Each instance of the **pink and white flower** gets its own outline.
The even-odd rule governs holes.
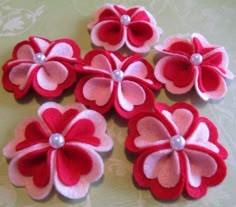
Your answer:
[[[51,98],[59,96],[63,91],[74,83],[76,79],[76,72],[73,68],[74,64],[79,64],[81,63],[79,46],[73,41],[69,39],[60,39],[53,41],[40,37],[32,36],[29,39],[21,42],[16,45],[13,51],[13,57],[3,65],[3,80],[2,78],[3,86],[8,90],[14,92],[15,98],[23,98],[32,87],[40,96]]]
[[[199,198],[206,194],[208,186],[214,186],[222,182],[226,175],[226,167],[224,160],[227,156],[227,151],[218,141],[218,134],[217,129],[211,121],[204,117],[200,117],[197,110],[190,104],[180,102],[170,106],[161,103],[155,104],[155,112],[147,112],[141,113],[131,119],[129,123],[129,134],[126,141],[126,146],[129,151],[138,155],[134,163],[133,173],[134,178],[138,185],[145,188],[149,188],[153,195],[160,199],[168,200],[177,198],[182,192],[186,192],[190,197]]]
[[[153,46],[158,41],[161,30],[157,25],[155,19],[145,8],[138,6],[132,7],[128,9],[122,6],[114,5],[110,4],[106,4],[97,11],[94,16],[94,21],[89,24],[88,27],[91,31],[91,39],[93,43],[97,46],[103,46],[106,50],[115,51],[119,50],[122,46],[126,45],[129,49],[135,52],[141,53],[145,53],[149,51],[151,46]]]
[[[223,97],[227,90],[225,79],[233,79],[233,74],[228,69],[228,56],[224,47],[211,45],[202,35],[195,33],[191,35],[191,41],[182,38],[172,37],[166,39],[162,45],[158,45],[154,48],[159,52],[167,55],[158,61],[155,67],[155,77],[161,82],[165,84],[168,91],[174,94],[182,94],[188,92],[194,86],[199,96],[206,101],[210,99],[219,99]]]
[[[79,81],[75,90],[75,95],[78,101],[101,113],[105,113],[109,111],[113,105],[119,115],[125,118],[128,118],[139,112],[149,110],[153,107],[154,101],[154,95],[151,89],[159,89],[162,85],[157,81],[155,80],[152,66],[145,59],[141,58],[139,54],[134,54],[124,57],[116,53],[96,49],[88,52],[84,58],[84,65],[80,71],[78,72],[86,74]]]
[[[85,197],[88,191],[90,184],[100,179],[104,171],[103,161],[98,153],[111,150],[112,146],[112,139],[106,133],[106,121],[100,114],[92,110],[87,110],[82,104],[76,103],[64,107],[55,103],[49,102],[42,105],[38,111],[38,117],[29,118],[20,123],[17,128],[15,134],[15,138],[4,147],[3,154],[9,159],[11,159],[9,166],[9,177],[13,184],[17,186],[24,186],[31,197],[38,200],[43,199],[48,196],[54,186],[57,191],[62,195],[71,199],[79,199]]]

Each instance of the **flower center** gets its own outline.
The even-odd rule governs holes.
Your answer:
[[[62,134],[58,133],[55,133],[51,135],[49,139],[49,143],[52,148],[57,149],[58,149],[64,146],[65,142],[64,136]]]
[[[191,55],[190,61],[193,65],[197,66],[201,64],[203,60],[203,59],[202,55],[198,53],[195,53]]]
[[[120,18],[121,25],[122,24],[126,26],[131,22],[131,20],[130,16],[125,14],[126,15],[122,15]]]
[[[117,82],[121,82],[123,80],[124,76],[124,74],[122,70],[118,69],[117,69],[113,71],[112,74],[112,79]]]
[[[171,136],[170,142],[170,146],[171,144],[172,149],[177,150],[182,150],[185,146],[185,139],[180,135],[176,135],[172,137]]]
[[[40,64],[44,63],[46,59],[45,55],[42,53],[37,53],[34,55],[34,59],[35,63]]]

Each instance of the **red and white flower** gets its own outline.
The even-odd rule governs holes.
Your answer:
[[[78,101],[101,113],[105,113],[110,110],[113,105],[118,113],[124,118],[128,118],[139,112],[149,110],[151,109],[154,103],[154,95],[150,88],[155,89],[159,89],[162,85],[157,81],[155,80],[152,66],[145,59],[141,58],[139,54],[134,54],[124,57],[116,53],[109,52],[104,50],[96,50],[89,51],[84,58],[84,65],[79,72],[86,75],[80,79],[75,90],[75,95]]]
[[[79,46],[73,41],[69,39],[60,39],[53,41],[40,37],[32,36],[29,39],[21,42],[16,45],[13,51],[13,58],[6,62],[3,66],[3,80],[2,78],[3,86],[8,90],[14,92],[15,98],[21,98],[25,96],[31,87],[39,94],[44,97],[51,98],[59,96],[63,91],[74,83],[76,79],[76,73],[72,65],[81,63]]]
[[[89,24],[88,27],[91,31],[91,39],[94,44],[98,46],[103,46],[106,50],[115,51],[119,50],[122,46],[126,45],[129,49],[135,52],[141,53],[145,53],[149,51],[151,46],[153,46],[158,41],[161,30],[157,25],[155,19],[145,8],[138,6],[132,7],[128,9],[122,6],[114,5],[110,4],[106,4],[97,11],[94,16],[94,21]]]
[[[65,107],[55,103],[50,102],[42,105],[38,111],[38,117],[29,118],[20,123],[15,133],[15,138],[3,149],[3,153],[7,158],[11,159],[9,166],[9,176],[13,184],[17,186],[25,186],[30,196],[35,199],[43,199],[48,196],[54,186],[57,191],[62,195],[71,199],[79,199],[85,196],[89,189],[90,183],[97,181],[102,176],[104,169],[103,162],[98,152],[105,152],[111,150],[112,146],[112,139],[106,133],[106,121],[100,114],[92,110],[88,110],[81,104],[77,103],[69,105]]]
[[[211,45],[202,35],[195,33],[191,35],[191,41],[182,38],[172,37],[166,39],[162,45],[157,45],[155,48],[157,51],[167,55],[158,61],[155,67],[155,77],[161,82],[165,84],[168,91],[174,94],[182,94],[188,92],[194,86],[199,96],[206,101],[209,99],[219,99],[223,97],[227,91],[227,87],[224,79],[233,79],[233,74],[228,69],[228,55],[224,48],[225,47]]]
[[[197,110],[190,104],[180,102],[170,106],[161,103],[155,104],[155,112],[147,112],[141,113],[131,119],[129,123],[129,134],[126,141],[126,146],[129,151],[138,155],[135,161],[133,170],[134,178],[138,185],[145,188],[149,188],[153,195],[160,199],[168,200],[177,198],[182,192],[186,192],[190,197],[199,198],[205,195],[207,191],[207,187],[216,185],[222,182],[226,175],[226,167],[224,160],[227,156],[227,152],[223,146],[218,142],[218,134],[217,129],[211,121],[204,117],[200,117]]]

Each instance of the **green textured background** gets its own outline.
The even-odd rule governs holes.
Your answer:
[[[0,0],[0,66],[9,59],[14,45],[20,41],[27,39],[31,35],[39,35],[52,40],[65,37],[73,39],[81,46],[82,56],[92,48],[89,34],[87,30],[87,25],[93,18],[94,11],[106,3],[112,3],[121,4],[126,6],[139,5],[145,6],[147,10],[155,16],[158,24],[164,31],[159,42],[171,35],[176,35],[187,38],[192,32],[198,32],[202,34],[213,44],[223,45],[228,52],[230,60],[229,68],[236,75],[236,43],[235,39],[236,29],[236,0],[230,0],[177,0],[149,0],[112,1],[108,2],[101,0],[59,0],[55,1],[43,0],[39,1],[35,0]],[[0,206],[14,206],[35,207],[44,205],[49,206],[64,206],[103,207],[107,206],[118,207],[128,207],[133,206],[137,207],[166,206],[176,207],[180,206],[191,207],[206,206],[223,207],[236,207],[236,99],[236,84],[234,80],[229,85],[228,92],[222,101],[204,103],[197,96],[194,91],[182,96],[169,95],[163,88],[155,100],[170,104],[179,101],[185,101],[193,104],[199,109],[201,116],[206,116],[213,121],[219,130],[220,140],[230,153],[226,162],[228,167],[228,174],[223,183],[216,187],[209,188],[206,196],[198,200],[191,200],[181,196],[177,201],[165,202],[154,199],[148,190],[141,190],[134,185],[132,179],[132,164],[125,155],[124,142],[127,132],[127,123],[112,112],[105,116],[108,122],[108,132],[114,139],[114,150],[104,159],[105,165],[105,175],[99,182],[91,186],[87,198],[80,201],[72,201],[64,200],[55,193],[47,200],[42,202],[34,201],[29,197],[24,188],[15,188],[8,179],[7,170],[8,165],[4,157],[0,153]],[[14,129],[19,122],[26,117],[35,115],[39,105],[47,101],[33,94],[20,101],[15,100],[12,93],[6,92],[0,84],[0,151],[14,135]],[[52,100],[64,104],[74,102],[73,89],[67,91],[62,97]],[[146,57],[153,64],[154,51],[151,51]]]

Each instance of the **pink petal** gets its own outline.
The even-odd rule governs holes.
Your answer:
[[[157,80],[166,85],[167,90],[172,93],[175,94],[183,94],[187,92],[192,88],[194,84],[195,70],[192,68],[183,68],[181,65],[181,68],[178,64],[178,60],[174,63],[173,61],[173,57],[169,56],[167,56],[158,61],[158,62],[155,67],[154,74]],[[171,65],[173,66],[168,65],[172,61]],[[174,59],[179,59],[175,57],[174,57]],[[177,66],[179,67],[175,67],[175,65]]]
[[[74,54],[74,51],[71,45],[63,42],[61,42],[56,44],[51,48],[50,49],[50,50],[47,56],[47,58],[59,57],[66,58],[72,58]]]
[[[28,44],[24,44],[22,45],[18,48],[17,49],[16,55],[16,59],[22,59],[29,60],[33,61],[34,59],[34,55],[35,53],[31,45]]]
[[[170,135],[168,131],[161,121],[154,117],[145,117],[141,119],[140,119],[137,124],[137,130],[140,136],[136,137],[134,141],[136,147],[140,148],[144,148],[148,146],[151,146],[159,144],[168,142]]]
[[[52,91],[56,89],[58,86],[58,85],[62,83],[67,79],[68,75],[68,71],[66,67],[62,64],[58,62],[54,61],[48,61],[50,62],[46,62],[39,70],[37,74],[37,81],[39,86],[46,90]]]
[[[210,142],[210,130],[206,124],[202,122],[198,124],[198,125],[191,135],[187,140],[188,145],[189,144],[193,144],[198,146],[202,146],[215,152],[218,153],[219,151],[218,147],[212,142]]]
[[[184,136],[185,134],[189,129],[189,128],[192,124],[194,117],[194,116],[191,111],[190,111],[186,109],[182,108],[180,109],[176,109],[172,114],[164,109],[162,112],[169,120],[175,128],[177,133]]]
[[[102,106],[106,104],[109,100],[111,97],[111,96],[113,89],[113,84],[110,79],[105,78],[93,77],[86,82],[83,88],[83,94],[85,98],[91,101],[95,101],[98,106]]]
[[[46,53],[47,50],[51,43],[50,41],[44,38],[39,37],[35,36],[31,36],[33,37],[30,37],[30,40],[34,43],[37,48],[39,52]]]
[[[165,149],[167,150],[162,150],[152,153],[148,156],[146,158],[144,162],[143,169],[144,173],[148,179],[153,179],[157,178],[161,186],[165,187],[166,188],[170,188],[175,187],[178,183],[181,175],[180,168],[179,158],[177,152],[170,149]]]
[[[79,180],[75,185],[69,186],[63,184],[60,180],[57,172],[55,173],[54,182],[55,187],[58,192],[62,195],[68,198],[73,199],[79,199],[85,197],[89,189],[91,183],[96,181],[101,178],[102,175],[104,171],[104,165],[102,160],[100,156],[95,152],[88,147],[84,146],[83,145],[84,150],[89,154],[93,164],[92,167],[91,171],[86,174],[81,176]]]
[[[186,158],[187,170],[188,180],[191,186],[192,185],[194,187],[199,187],[201,184],[202,177],[208,177],[208,178],[212,176],[216,173],[217,169],[217,163],[214,158],[213,158],[209,155],[203,152],[187,149],[184,150],[186,154],[185,156]]]
[[[9,73],[9,79],[13,84],[18,85],[20,90],[23,90],[26,86],[28,84],[29,78],[32,72],[35,68],[36,65],[34,65],[31,63],[21,63],[14,66]]]
[[[153,82],[152,80],[148,79],[146,79],[147,75],[148,75],[148,71],[147,67],[143,62],[139,61],[136,61],[130,64],[129,65],[126,69],[124,75],[127,76],[134,76],[139,78],[149,83],[150,84],[154,83]]]
[[[132,111],[134,107],[134,106],[141,105],[145,102],[146,96],[144,89],[138,84],[132,81],[124,80],[122,83],[118,85],[118,99],[119,103],[124,110],[128,111]]]

